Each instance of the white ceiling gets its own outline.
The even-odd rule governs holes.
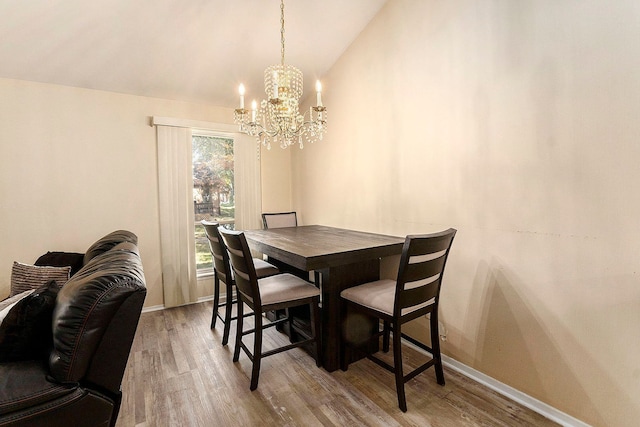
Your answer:
[[[0,0],[0,77],[95,89],[160,98],[210,103],[232,108],[237,102],[237,87],[242,81],[247,88],[247,99],[264,97],[263,72],[267,66],[280,63],[280,5],[278,0]],[[388,0],[286,0],[285,8],[286,63],[300,68],[305,75],[305,96],[313,91],[315,80],[324,75],[384,4]]]

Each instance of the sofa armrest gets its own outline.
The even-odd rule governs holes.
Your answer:
[[[52,320],[53,336],[53,348],[49,357],[49,373],[59,383],[86,381],[118,396],[120,389],[120,385],[146,294],[142,265],[135,244],[124,242],[106,252],[96,256],[65,284],[58,294]]]

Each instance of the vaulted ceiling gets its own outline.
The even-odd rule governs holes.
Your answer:
[[[0,2],[0,77],[64,85],[169,99],[209,103],[232,108],[237,102],[237,85],[243,81],[247,89],[247,97],[263,98],[263,71],[266,66],[280,63],[280,2],[276,0],[9,0]],[[305,95],[311,94],[316,79],[322,77],[388,0],[286,0],[285,5],[286,62],[301,69],[305,78]]]

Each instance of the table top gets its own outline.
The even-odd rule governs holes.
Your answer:
[[[250,247],[269,256],[301,269],[309,271],[394,255],[400,255],[405,239],[401,237],[391,236],[318,225],[291,227],[262,230],[250,230],[244,232]]]

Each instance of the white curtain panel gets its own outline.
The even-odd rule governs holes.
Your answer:
[[[156,126],[157,131],[160,229],[162,275],[165,307],[172,307],[198,301],[195,251],[193,188],[192,161],[192,133],[190,128],[167,126]]]
[[[241,230],[260,229],[262,224],[261,219],[261,190],[260,161],[258,155],[260,149],[256,145],[255,138],[240,134],[234,135],[234,172],[235,200],[236,204],[235,215],[235,226],[236,230]]]

